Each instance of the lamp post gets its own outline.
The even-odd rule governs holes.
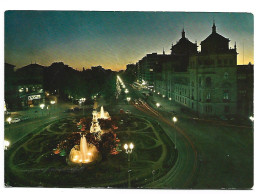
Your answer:
[[[131,174],[130,165],[130,154],[131,154],[134,147],[134,145],[135,144],[131,143],[128,145],[129,144],[124,144],[124,148],[126,153],[128,156],[128,188],[131,188],[131,183],[130,172]]]
[[[9,117],[8,116],[7,121],[10,125],[12,120],[12,119],[13,118]]]
[[[82,98],[79,100],[79,104],[83,107],[83,114],[84,116],[84,103],[86,100],[86,98]],[[96,96],[93,97],[96,98]],[[83,102],[83,106],[82,105]]]
[[[154,176],[156,172],[155,170],[152,170],[153,180],[154,183]]]
[[[130,97],[127,97],[127,102],[129,103],[131,99]]]
[[[42,109],[42,117],[43,115],[43,110],[45,106],[45,104],[40,104],[40,108]]]
[[[175,148],[174,146],[175,150],[177,146],[176,147],[177,142],[176,135],[176,130],[175,123],[177,122],[177,118],[175,117],[173,117],[174,126],[175,130]]]
[[[8,140],[4,140],[4,150],[7,150],[10,145],[10,142]]]
[[[51,100],[50,103],[52,105],[55,105],[56,101],[55,100]],[[55,106],[51,106],[53,107]],[[49,112],[50,114],[50,111]]]

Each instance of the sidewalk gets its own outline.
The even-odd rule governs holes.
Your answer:
[[[163,98],[162,96],[155,94],[152,95],[154,96],[149,96],[147,101],[149,105],[156,109],[159,109],[161,111],[173,114],[175,113],[180,117],[193,118],[197,118],[197,115],[194,113],[188,112],[190,113],[184,113],[182,110],[184,107],[177,103],[172,100],[170,100],[167,98]],[[156,103],[160,103],[160,107],[158,108],[156,105]]]
[[[225,123],[231,125],[235,125],[240,127],[243,126],[249,127],[252,126],[252,122],[248,121],[244,121],[236,119],[234,120],[221,120],[216,118],[198,117],[195,113],[189,112],[184,112],[180,110],[184,107],[179,104],[175,102],[171,101],[166,98],[163,98],[163,97],[156,94],[152,95],[154,96],[149,96],[147,101],[149,105],[153,107],[154,109],[158,110],[163,113],[168,113],[167,116],[170,112],[173,116],[174,115],[173,111],[176,113],[178,118],[186,118],[199,120],[209,122],[214,122]],[[160,108],[156,107],[156,102],[160,103]]]
[[[52,105],[45,105],[44,109],[42,109],[38,106],[33,107],[26,109],[28,110],[17,111],[11,112],[11,115],[4,115],[5,119],[5,122],[8,117],[15,118],[20,118],[21,120],[25,120],[51,116],[56,115],[58,115],[62,113],[67,109],[78,107],[78,105],[75,105],[71,103],[66,102],[62,102]],[[48,110],[47,108],[48,106]]]

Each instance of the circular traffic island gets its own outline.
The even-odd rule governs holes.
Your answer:
[[[147,184],[165,175],[174,165],[178,155],[177,150],[174,149],[174,145],[158,124],[144,117],[137,117],[133,115],[115,115],[111,115],[111,121],[99,121],[102,129],[101,137],[97,140],[89,133],[90,119],[86,118],[82,124],[85,128],[79,129],[78,125],[82,118],[78,117],[65,118],[52,123],[38,130],[34,133],[28,135],[12,146],[9,150],[5,151],[5,182],[6,186],[30,187],[101,187],[128,188],[130,178],[131,188],[142,188]],[[82,137],[85,137],[87,144],[97,148],[97,154],[95,160],[88,162],[92,153],[84,156],[80,155],[80,148],[76,145],[81,145]],[[127,154],[124,145],[131,143],[134,145],[132,152]],[[83,158],[87,162],[75,162],[79,157]],[[76,154],[71,155],[72,148]]]

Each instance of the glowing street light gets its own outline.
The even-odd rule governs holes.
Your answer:
[[[43,109],[44,109],[45,105],[46,104],[40,104],[40,108]]]
[[[172,99],[170,96],[169,100],[171,101]]]
[[[128,146],[128,144],[124,144],[124,148],[126,153],[128,156],[128,188],[131,188],[131,183],[130,172],[131,174],[130,165],[130,154],[132,153],[134,146],[133,142],[132,144],[131,142]]]
[[[130,102],[131,98],[129,97],[127,97],[127,101]]]
[[[175,123],[179,120],[175,117],[172,118],[174,119],[172,119],[174,123],[175,133],[175,148],[174,146],[175,150],[177,146],[176,147],[177,142],[176,135],[176,130]]]
[[[7,150],[10,145],[10,142],[8,140],[4,140],[4,150]]]
[[[40,104],[40,108],[42,109],[42,117],[43,115],[43,110],[45,106],[45,104]]]
[[[250,116],[249,119],[253,122],[254,121],[254,117],[252,116]]]
[[[52,104],[52,105],[56,103],[53,99],[52,101],[49,102]]]
[[[165,98],[165,95],[161,96],[164,98]]]
[[[129,147],[132,151],[134,147],[134,146],[131,142],[130,144]]]
[[[160,103],[156,103],[157,108],[159,108],[160,107]]]
[[[8,116],[7,121],[10,125],[12,120],[12,119],[13,118],[9,117]]]
[[[86,100],[86,98],[82,98],[79,100],[80,106],[82,102],[83,104]],[[83,116],[84,114],[84,103],[82,107],[83,107]],[[93,97],[96,98],[96,96]]]

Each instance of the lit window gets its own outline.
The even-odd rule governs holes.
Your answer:
[[[228,100],[229,99],[229,95],[228,90],[224,90],[223,99]]]
[[[209,92],[206,97],[207,100],[210,100],[211,98],[211,96]]]

